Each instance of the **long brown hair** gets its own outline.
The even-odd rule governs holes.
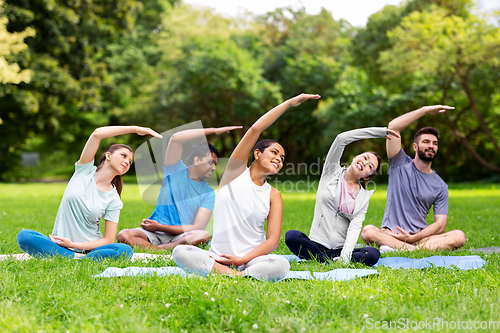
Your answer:
[[[96,172],[103,166],[106,160],[106,153],[109,153],[108,152],[112,154],[117,150],[122,148],[126,148],[127,149],[131,152],[133,153],[133,151],[129,146],[122,144],[114,144],[110,146],[109,146],[106,151],[102,155],[98,166]],[[121,175],[116,175],[111,182],[114,186],[120,197],[122,191],[123,185],[123,181],[121,177]]]
[[[379,155],[375,152],[371,151],[367,153],[369,153],[373,154],[377,158],[378,164],[377,168],[375,170],[372,174],[367,177],[369,180],[375,176],[380,172],[381,168],[381,159]],[[363,178],[361,178],[360,177],[359,182],[364,189],[366,189],[366,180]]]

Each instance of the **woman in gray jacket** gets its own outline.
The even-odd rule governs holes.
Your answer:
[[[344,149],[348,144],[362,139],[400,137],[397,133],[384,127],[372,127],[353,130],[339,134],[333,143],[326,158],[317,193],[313,220],[309,237],[302,232],[295,230],[288,231],[285,236],[285,243],[294,254],[306,259],[315,259],[321,262],[331,261],[341,259],[347,263],[351,261],[364,263],[365,265],[372,266],[378,261],[380,254],[378,250],[372,247],[354,248],[362,227],[368,207],[370,198],[374,191],[367,191],[364,183],[380,172],[381,162],[380,157],[374,152],[366,152],[356,156],[348,167],[341,167],[340,162]]]

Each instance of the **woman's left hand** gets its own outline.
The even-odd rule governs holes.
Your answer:
[[[51,234],[49,236],[50,240],[57,244],[58,245],[64,247],[72,247],[73,243],[70,239],[63,237],[58,236]]]
[[[400,134],[394,131],[395,130],[388,129],[386,130],[387,134],[385,137],[387,139],[391,140],[392,138],[391,136],[398,138],[401,138]]]
[[[230,265],[239,266],[244,264],[244,262],[242,262],[242,258],[233,255],[229,255],[221,254],[220,257],[222,258],[218,259],[214,258],[217,262],[226,265]]]

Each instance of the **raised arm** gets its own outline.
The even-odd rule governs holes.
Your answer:
[[[330,148],[325,161],[322,174],[324,176],[331,174],[340,167],[340,160],[344,150],[347,145],[353,142],[364,139],[379,138],[387,137],[390,141],[391,137],[399,138],[399,134],[384,127],[371,127],[369,128],[363,128],[351,130],[340,134],[336,137]]]
[[[96,128],[89,138],[80,156],[79,165],[86,164],[93,161],[96,153],[99,147],[101,140],[107,138],[125,134],[135,133],[142,136],[148,134],[158,138],[162,138],[162,136],[150,128],[146,128],[137,126],[109,126],[105,127]]]
[[[305,94],[304,93],[287,100],[269,111],[258,119],[248,130],[238,144],[231,155],[227,166],[220,184],[221,187],[227,184],[245,170],[248,162],[248,157],[262,132],[270,126],[289,108],[293,106],[297,106],[309,99],[319,99],[321,95]]]
[[[432,106],[425,106],[421,108],[407,113],[398,117],[393,120],[388,124],[388,128],[398,133],[398,134],[407,127],[415,121],[423,116],[427,114],[432,114],[432,115],[446,112],[446,110],[451,110],[455,108],[444,105],[434,105]],[[397,138],[393,140],[387,140],[386,145],[387,154],[389,159],[393,157],[398,154],[401,149],[401,139]]]
[[[181,131],[174,134],[171,138],[167,147],[165,158],[165,165],[168,166],[174,165],[176,163],[181,159],[183,150],[183,143],[192,140],[213,134],[218,135],[224,133],[229,133],[229,131],[242,128],[242,126],[229,126],[225,127],[217,128],[197,129],[193,129]]]

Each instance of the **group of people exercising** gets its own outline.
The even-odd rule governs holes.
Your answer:
[[[204,275],[215,273],[237,276],[249,275],[260,279],[275,280],[285,276],[290,267],[287,258],[271,253],[278,247],[282,229],[283,201],[280,192],[266,181],[267,176],[277,174],[284,165],[285,149],[281,143],[270,139],[258,141],[260,135],[291,107],[295,107],[310,99],[320,99],[319,95],[301,94],[278,105],[259,118],[246,132],[231,154],[216,193],[206,181],[216,169],[219,154],[216,148],[204,140],[190,148],[185,164],[182,159],[184,143],[241,128],[237,126],[179,131],[171,137],[165,153],[164,176],[157,203],[151,216],[143,220],[139,228],[122,230],[117,234],[120,211],[123,206],[120,196],[123,184],[121,178],[130,168],[134,155],[130,147],[120,144],[111,145],[102,156],[97,167],[93,164],[101,139],[132,133],[163,138],[152,129],[135,126],[110,126],[96,129],[89,138],[75,166],[75,171],[65,190],[56,218],[52,234],[47,236],[32,230],[22,230],[16,239],[22,250],[36,257],[61,256],[73,258],[84,257],[95,259],[124,256],[131,257],[133,252],[131,247],[173,249],[173,258],[178,266],[189,272]],[[291,252],[302,258],[326,262],[337,260],[374,265],[384,251],[427,249],[457,249],[466,243],[465,234],[459,230],[445,231],[448,212],[448,187],[431,167],[438,149],[439,131],[432,127],[424,127],[415,134],[413,146],[415,158],[408,156],[401,147],[400,132],[422,116],[446,112],[454,107],[436,105],[423,107],[392,120],[387,126],[356,129],[339,134],[329,149],[322,171],[309,235],[297,230],[288,230],[285,235],[285,242]],[[355,156],[348,168],[341,166],[340,159],[348,143],[370,138],[386,138],[386,148],[389,161],[389,182],[387,190],[387,202],[381,228],[371,225],[362,226],[373,190],[366,190],[366,182],[378,174],[381,168],[381,159],[376,152],[365,152]],[[213,212],[213,236],[205,230]],[[434,222],[429,224],[425,221],[433,206]],[[355,247],[360,234],[367,247]],[[104,235],[100,232],[100,222],[103,217],[105,222]],[[204,251],[198,245],[210,242],[210,248]]]

